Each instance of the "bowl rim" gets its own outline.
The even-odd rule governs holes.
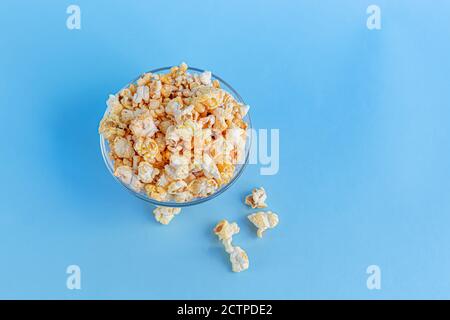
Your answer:
[[[238,171],[228,183],[209,196],[202,198],[196,198],[193,200],[185,202],[163,201],[159,201],[151,198],[146,195],[135,191],[130,187],[115,176],[113,171],[112,160],[109,158],[106,145],[107,141],[102,134],[99,134],[100,138],[100,147],[104,163],[113,178],[135,196],[140,199],[157,206],[166,207],[187,207],[200,204],[213,199],[220,195],[230,188],[238,179],[243,173],[248,164],[252,145],[252,135],[251,132],[247,134],[246,149],[245,159]],[[211,77],[218,80],[222,84],[226,86],[227,88],[241,104],[246,104],[244,100],[238,92],[233,87],[220,77],[211,72]],[[134,83],[145,73],[154,73],[169,70],[174,66],[171,67],[162,67],[145,72],[128,83]],[[247,112],[246,116],[248,125],[247,131],[251,131],[252,127],[250,112]],[[200,73],[205,72],[206,70],[194,67],[188,67],[188,71],[194,71]],[[104,116],[109,110],[108,106],[105,111]]]

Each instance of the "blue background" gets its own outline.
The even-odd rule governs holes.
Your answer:
[[[0,170],[0,298],[364,298],[450,298],[450,92],[450,41],[450,3],[446,1],[184,1],[0,1],[0,83],[2,127]],[[242,177],[226,193],[209,202],[183,210],[168,227],[160,225],[153,218],[151,206],[132,196],[108,174],[101,157],[97,131],[107,97],[143,71],[183,62],[215,72],[233,85],[250,105],[254,128],[280,128],[280,172],[273,176],[260,176],[258,165],[249,166]],[[251,212],[241,201],[253,186],[266,187],[270,209],[280,214],[279,228],[270,231],[259,240],[245,216]],[[251,269],[239,274],[232,273],[225,251],[210,230],[222,218],[239,222],[242,231],[233,240],[249,253]],[[82,30],[66,29],[66,7],[73,2],[81,7]],[[78,264],[82,271],[82,290],[66,289],[66,266]],[[368,290],[366,268],[374,263],[382,268],[382,290]],[[382,30],[368,30],[366,8],[373,2],[381,7]]]

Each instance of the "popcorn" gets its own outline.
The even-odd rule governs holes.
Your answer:
[[[220,178],[219,181],[221,185],[228,183],[232,179],[234,172],[234,166],[228,163],[222,163],[224,164],[220,164],[217,166],[220,174]]]
[[[230,261],[232,264],[232,271],[235,272],[240,272],[245,270],[249,268],[249,260],[247,255],[246,252],[239,247],[235,247],[232,249],[234,249],[230,254]]]
[[[126,130],[125,132],[126,125],[124,124],[120,121],[120,117],[110,112],[105,115],[105,116],[102,120],[99,127],[99,133],[101,134],[107,139],[111,140],[117,136],[125,136]]]
[[[239,108],[239,110],[241,117],[245,117],[248,112],[250,108],[250,106],[248,105],[241,105]]]
[[[183,63],[164,74],[144,73],[138,80],[115,94],[108,97],[107,104],[108,108],[99,126],[99,133],[108,141],[110,148],[110,157],[113,162],[115,175],[126,185],[137,192],[145,192],[148,197],[160,201],[170,201],[183,202],[212,195],[224,185],[231,181],[235,173],[235,168],[244,154],[247,135],[246,129],[248,125],[243,119],[248,111],[248,106],[238,102],[231,94],[220,88],[218,79],[212,80],[212,72],[189,73],[187,65]]]
[[[141,161],[138,166],[138,176],[140,180],[144,183],[151,183],[154,179],[159,173],[159,170],[147,162],[143,161]]]
[[[190,173],[189,170],[190,159],[186,157],[181,155],[173,154],[170,159],[170,165],[166,165],[165,168],[166,172],[171,178],[176,179],[186,179]]]
[[[118,99],[115,95],[109,95],[109,97],[106,103],[111,113],[116,114],[122,111],[123,107],[120,103]]]
[[[135,119],[132,120],[130,125],[129,127],[132,133],[137,137],[152,137],[158,130],[153,120],[152,116],[148,113],[144,113]]]
[[[171,222],[175,215],[179,214],[181,212],[181,208],[177,208],[163,207],[158,206],[153,212],[154,215],[156,220],[162,224],[167,225]]]
[[[115,153],[118,157],[123,158],[132,158],[134,155],[134,151],[130,141],[122,137],[119,136],[114,139],[114,142],[112,146]]]
[[[148,86],[144,85],[138,87],[136,92],[133,97],[133,101],[138,104],[144,101],[147,102],[149,101],[150,97],[150,90]]]
[[[232,239],[232,236],[240,231],[240,229],[236,222],[230,223],[226,220],[221,220],[215,227],[214,229],[214,233],[218,236],[219,240],[223,241],[224,240]]]
[[[131,167],[127,166],[123,165],[125,166],[120,166],[115,170],[114,175],[119,178],[122,182],[128,185],[134,190],[139,193],[143,187],[143,185],[137,177],[137,176],[133,174]]]
[[[184,192],[179,192],[171,195],[170,201],[171,200],[178,202],[185,202],[190,200],[194,197],[193,196],[190,192],[186,191],[182,191]]]
[[[185,181],[181,180],[171,182],[167,187],[167,190],[169,194],[177,194],[183,192],[186,187],[187,187],[187,183]]]
[[[132,177],[131,182],[129,184],[132,189],[137,192],[141,192],[142,188],[143,190],[144,184],[139,180],[138,176],[133,174]]]
[[[232,265],[232,272],[240,272],[249,268],[249,260],[246,252],[239,247],[234,247],[232,244],[232,239],[233,235],[238,233],[240,229],[236,223],[230,223],[226,220],[221,220],[215,227],[213,231],[223,243],[226,252],[230,254],[230,261]]]
[[[164,173],[159,176],[159,177],[156,185],[160,187],[165,187],[171,182],[165,173]]]
[[[202,84],[210,86],[211,84],[211,77],[212,75],[210,71],[206,71],[202,73],[201,73],[199,77]]]
[[[126,109],[122,109],[121,114],[121,121],[128,124],[131,121],[142,114],[146,112],[146,110],[144,109],[138,109],[134,110]]]
[[[220,180],[220,173],[217,167],[217,166],[213,160],[208,154],[204,153],[203,157],[202,168],[205,176],[209,178],[214,178],[218,180]]]
[[[119,178],[122,182],[126,184],[130,184],[132,180],[133,173],[131,167],[127,166],[120,166],[115,170],[114,175]]]
[[[146,193],[148,196],[149,197],[154,199],[158,201],[165,201],[167,198],[167,192],[163,187],[157,186],[153,184],[146,184],[144,188]]]
[[[248,195],[245,199],[245,203],[253,208],[263,208],[267,207],[267,204],[265,203],[267,196],[265,191],[263,187],[260,188],[256,188],[252,190],[252,194]]]
[[[277,226],[279,221],[278,215],[270,211],[266,211],[268,212],[257,212],[248,216],[248,219],[258,228],[257,232],[257,236],[261,238],[262,238],[263,234],[264,231],[270,228],[273,228]]]
[[[166,106],[165,111],[168,115],[172,115],[174,118],[176,123],[180,124],[182,123],[190,117],[191,117],[194,106],[192,105],[187,106],[183,107],[183,101],[178,97],[175,99],[173,99],[168,102]]]
[[[188,189],[194,196],[201,197],[205,197],[209,195],[214,193],[218,188],[218,184],[216,180],[212,179],[209,179],[205,177],[200,177],[190,182]]]
[[[180,142],[184,142],[188,144],[189,144],[193,136],[193,129],[186,126],[176,126],[172,125],[167,128],[166,133],[166,141],[167,145],[173,148],[176,148]],[[189,146],[184,145],[187,147]]]
[[[135,151],[140,155],[143,156],[146,161],[152,161],[157,155],[159,151],[158,145],[155,140],[147,137],[139,137],[135,143],[134,146]]]

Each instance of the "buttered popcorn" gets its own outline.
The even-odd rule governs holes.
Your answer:
[[[265,208],[268,206],[265,202],[267,198],[267,196],[264,188],[262,187],[260,188],[255,188],[251,191],[253,192],[245,198],[245,203],[255,209],[256,208]]]
[[[221,88],[218,80],[212,80],[212,73],[207,71],[200,74],[190,74],[187,65],[183,63],[164,74],[144,73],[139,79],[108,99],[107,103],[108,109],[99,126],[99,132],[108,141],[110,148],[110,157],[114,164],[114,175],[136,192],[145,192],[147,196],[159,201],[168,201],[185,202],[197,198],[207,197],[229,182],[234,177],[236,165],[242,163],[245,157],[246,131],[248,125],[244,120],[249,107],[240,103],[229,93]]]
[[[219,240],[223,243],[225,250],[230,256],[230,261],[232,265],[232,272],[240,272],[249,268],[249,260],[247,255],[245,251],[238,246],[234,247],[232,244],[232,237],[240,231],[239,226],[235,223],[230,223],[226,220],[221,220],[215,227],[213,231],[218,236]]]
[[[268,212],[257,212],[248,216],[248,219],[258,228],[257,231],[257,236],[261,238],[262,238],[264,231],[270,228],[273,228],[277,226],[279,221],[278,215],[270,211],[266,211]]]

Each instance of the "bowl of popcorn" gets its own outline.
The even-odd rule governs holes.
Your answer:
[[[115,179],[136,196],[157,206],[180,207],[198,204],[211,199],[226,191],[241,175],[248,162],[251,136],[248,131],[251,127],[249,109],[237,91],[219,77],[208,71],[190,67],[183,63],[178,66],[155,69],[141,75],[107,100],[107,108],[99,126],[101,152],[107,168]]]

